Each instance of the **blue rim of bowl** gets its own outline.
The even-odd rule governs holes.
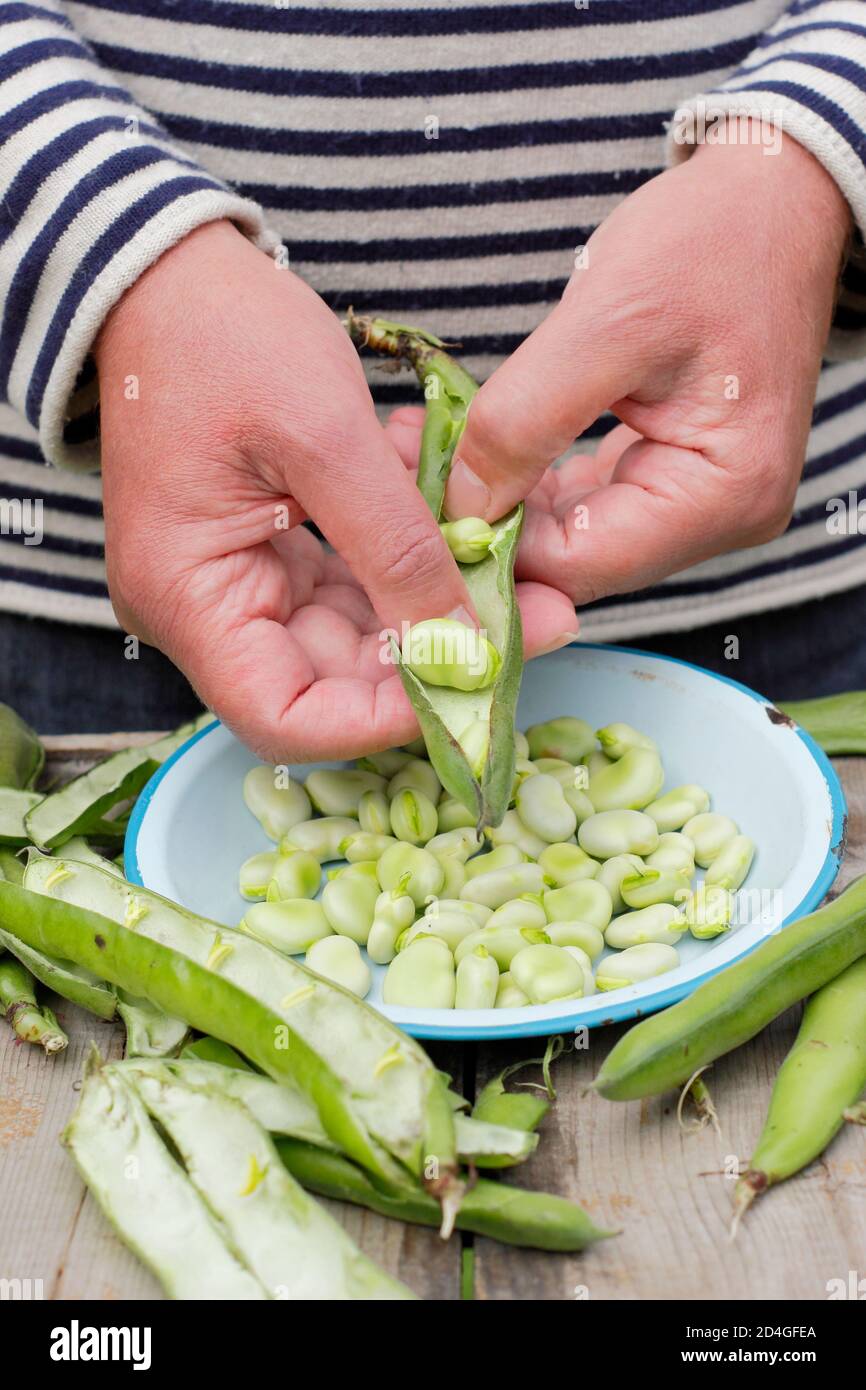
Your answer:
[[[819,872],[795,908],[785,918],[782,927],[818,908],[837,877],[844,851],[847,805],[840,780],[825,753],[809,733],[792,721],[789,728],[803,741],[825,779],[830,794],[832,815],[829,849]],[[481,1033],[477,1026],[448,1022],[421,1021],[395,1024],[414,1037],[431,1040],[474,1041],[549,1035],[575,1028],[575,1011],[561,1015],[515,1022],[486,1025]],[[760,944],[760,938],[746,945],[740,953],[704,970],[700,976],[672,986],[653,995],[651,1003],[636,1006],[634,998],[611,1004],[611,1008],[585,1025],[595,1027],[642,1017],[678,1002],[715,975],[742,959]],[[166,774],[193,746],[222,725],[217,720],[193,735],[153,774],[141,792],[131,814],[124,842],[124,870],[127,880],[144,887],[137,856],[138,835],[151,800]],[[767,708],[775,708],[772,702],[743,683],[684,660],[636,648],[600,643],[577,642],[563,649],[609,651],[679,665],[730,686]]]

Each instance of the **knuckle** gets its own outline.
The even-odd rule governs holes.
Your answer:
[[[396,586],[409,584],[422,590],[428,586],[430,581],[438,578],[443,565],[443,554],[444,544],[439,533],[423,522],[407,523],[393,538],[383,558],[382,577]]]

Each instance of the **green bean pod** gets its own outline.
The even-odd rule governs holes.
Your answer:
[[[53,1012],[45,1006],[40,1006],[36,997],[33,976],[13,955],[4,954],[0,948],[0,1010],[15,1033],[22,1041],[40,1045],[48,1056],[67,1048],[68,1038],[58,1024]]]
[[[197,719],[182,726],[173,733],[146,745],[126,749],[109,757],[39,801],[28,813],[25,820],[26,838],[42,849],[53,849],[76,835],[122,833],[124,823],[122,819],[112,823],[105,819],[109,812],[139,793],[154,771],[174,753],[194,733],[214,722],[214,716],[206,711]]]
[[[30,835],[26,825],[27,816],[44,800],[41,793],[8,787],[0,787],[0,846],[21,847],[29,843]]]
[[[513,569],[523,518],[522,505],[490,526],[494,537],[481,561],[461,567],[483,633],[497,659],[486,666],[485,681],[495,664],[495,678],[475,689],[456,689],[429,683],[431,669],[426,665],[417,676],[405,661],[396,643],[391,644],[405,688],[421,725],[428,753],[447,791],[471,809],[479,828],[500,823],[511,797],[514,766],[514,717],[523,664],[520,616],[514,593]],[[425,389],[426,413],[419,458],[418,486],[438,522],[452,458],[478,385],[444,350],[440,341],[422,331],[375,319],[350,316],[348,327],[354,341],[363,342],[377,352],[409,361]],[[483,768],[474,767],[460,743],[463,731],[482,721],[490,730]]]
[[[844,1123],[846,1109],[853,1105],[866,1087],[866,958],[860,958],[819,989],[807,1003],[797,1038],[781,1066],[774,1085],[765,1125],[746,1172],[738,1181],[735,1193],[736,1217],[771,1186],[799,1172],[822,1153]]]
[[[812,699],[779,703],[778,708],[802,726],[819,744],[824,751],[832,756],[859,755],[866,753],[866,691],[852,691]]]
[[[8,705],[0,703],[0,787],[9,787],[21,790],[30,790],[35,786],[44,765],[45,757],[44,747],[35,731]]]
[[[560,1197],[511,1186],[494,1179],[480,1177],[466,1190],[456,1217],[456,1228],[515,1246],[555,1251],[578,1251],[597,1240],[612,1236],[615,1232],[600,1230],[581,1207]],[[324,1151],[296,1140],[278,1138],[275,1142],[282,1161],[300,1184],[319,1195],[361,1206],[395,1220],[433,1227],[439,1226],[441,1216],[437,1203],[419,1185],[411,1194],[393,1198],[376,1187],[362,1170],[340,1155]]]
[[[420,1176],[434,1156],[439,1177],[429,1180],[447,1197],[456,1160],[451,1109],[441,1079],[423,1049],[361,1001],[249,937],[200,918],[146,890],[126,884],[90,866],[70,864],[68,876],[58,880],[51,861],[39,860],[28,866],[29,884],[42,890],[35,893],[0,881],[0,909],[9,929],[38,950],[71,959],[205,1033],[227,1041],[277,1081],[285,1074],[311,1096],[333,1141],[385,1182],[400,1183],[400,1163]],[[84,904],[102,908],[102,916]]]
[[[595,1082],[595,1088],[610,1100],[627,1100],[661,1093],[685,1083],[700,1068],[752,1038],[784,1010],[833,979],[866,952],[866,875],[854,881],[832,903],[776,932],[749,954],[698,987],[690,997],[633,1027],[611,1050]]]

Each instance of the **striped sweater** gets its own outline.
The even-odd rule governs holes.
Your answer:
[[[795,514],[786,535],[766,545],[707,562],[647,592],[602,600],[583,615],[583,634],[596,639],[640,636],[796,602],[866,582],[866,264],[866,5],[863,0],[408,0],[336,0],[318,6],[290,0],[90,0],[86,1],[0,2],[0,377],[0,609],[101,625],[114,624],[105,583],[99,482],[98,389],[89,349],[109,309],[147,267],[195,226],[227,216],[266,250],[285,244],[291,266],[338,312],[348,305],[414,319],[464,345],[466,366],[482,380],[542,320],[564,288],[578,246],[625,195],[689,149],[670,138],[673,112],[698,111],[702,101],[777,119],[825,165],[848,198],[859,230],[843,280]],[[411,384],[381,377],[371,365],[370,381],[382,410],[416,398]],[[589,431],[589,447],[615,422],[603,417]]]

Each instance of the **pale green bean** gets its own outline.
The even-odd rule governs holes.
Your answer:
[[[517,813],[524,824],[533,834],[551,844],[566,841],[575,833],[577,823],[575,814],[565,798],[562,787],[554,777],[543,772],[522,782],[517,791],[516,800]]]
[[[556,1000],[582,997],[584,990],[584,975],[580,964],[566,949],[550,944],[529,945],[517,953],[510,962],[509,971],[516,985],[524,991],[532,1004],[546,1004]]]
[[[620,883],[620,894],[626,906],[632,909],[650,908],[657,904],[677,904],[681,905],[690,892],[690,875],[678,870],[647,868],[639,872],[625,877]]]
[[[320,864],[316,857],[304,851],[299,851],[291,855],[279,855],[271,878],[268,883],[266,896],[268,901],[278,901],[283,899],[314,898],[319,889],[322,877]]]
[[[322,863],[342,858],[340,845],[350,836],[359,833],[359,824],[357,820],[347,817],[325,817],[301,822],[294,825],[280,843],[281,852],[288,853],[298,849],[310,852]]]
[[[393,890],[403,881],[402,891],[408,894],[419,908],[424,906],[428,899],[439,895],[444,883],[444,870],[439,860],[424,849],[403,843],[388,848],[378,861],[378,880],[382,890]]]
[[[550,844],[539,856],[538,862],[544,873],[546,879],[555,887],[563,887],[570,883],[598,876],[601,865],[576,844],[563,842]]]
[[[456,987],[455,965],[451,951],[440,939],[430,936],[418,940],[407,950],[400,952],[388,966],[383,985],[383,1001],[389,1005],[416,1008],[450,1009],[454,1006]]]
[[[579,921],[553,921],[546,926],[545,930],[552,944],[562,947],[580,948],[591,962],[603,953],[605,938],[600,929],[591,923]]]
[[[365,831],[359,831],[341,842],[340,850],[344,857],[352,864],[363,862],[376,862],[388,848],[398,844],[397,838],[389,834],[381,834]]]
[[[376,905],[380,892],[378,879],[343,874],[327,883],[322,893],[321,904],[328,922],[334,932],[352,939],[360,945],[366,945],[374,918]]]
[[[583,986],[582,997],[587,997],[595,993],[596,987],[590,956],[581,946],[569,944],[562,947],[579,965],[583,976]]]
[[[475,827],[477,816],[461,802],[455,798],[446,796],[440,799],[437,805],[438,832],[445,833],[460,827]]]
[[[546,930],[547,918],[541,903],[529,896],[508,901],[495,910],[484,925],[491,926],[515,926],[519,928],[538,928]]]
[[[549,939],[546,932],[535,928],[519,928],[512,926],[487,926],[463,938],[454,952],[457,964],[478,945],[483,945],[493,957],[502,971],[508,970],[514,955],[528,945],[548,943]]]
[[[543,906],[549,922],[557,921],[580,921],[587,922],[603,931],[611,919],[613,908],[611,895],[605,887],[595,879],[587,879],[572,883],[562,888],[549,890],[543,893]]]
[[[670,903],[659,903],[641,909],[625,913],[613,920],[606,929],[604,936],[606,945],[618,950],[626,949],[642,943],[657,943],[675,946],[687,929],[688,925],[679,908]]]
[[[694,842],[682,832],[664,832],[659,835],[658,848],[646,857],[647,868],[683,870],[691,877],[695,873]]]
[[[307,950],[305,961],[306,966],[317,974],[338,984],[360,998],[366,997],[371,987],[371,971],[361,955],[359,945],[353,940],[343,935],[331,935],[316,942]]]
[[[325,816],[338,816],[357,817],[360,799],[366,791],[383,792],[387,784],[385,778],[375,773],[357,769],[317,769],[310,772],[305,781],[305,789],[315,809]]]
[[[296,899],[277,902],[257,903],[248,908],[240,924],[240,930],[287,955],[292,955],[307,951],[313,943],[331,934],[332,929],[324,912],[321,902],[307,899]]]
[[[456,970],[455,1008],[460,1009],[487,1009],[495,1007],[500,975],[498,964],[484,945],[478,945],[462,959]]]
[[[244,778],[243,795],[246,806],[259,822],[268,838],[277,843],[297,824],[310,818],[312,809],[308,795],[303,788],[289,776],[286,770],[276,767],[261,765],[250,770]]]
[[[387,797],[392,800],[400,791],[409,788],[422,792],[434,805],[438,805],[442,790],[440,781],[430,762],[423,758],[413,758],[400,769],[391,779],[387,787]]]
[[[432,801],[422,792],[415,788],[405,787],[399,791],[393,799],[390,806],[390,821],[392,832],[398,840],[418,846],[425,844],[437,833],[438,823],[436,808]]]
[[[389,801],[384,792],[369,790],[362,793],[358,803],[358,818],[360,829],[369,833],[381,835],[390,835]]]
[[[515,810],[509,808],[498,826],[488,828],[485,834],[495,849],[507,844],[516,846],[522,853],[537,860],[548,843],[529,831]]]
[[[624,756],[629,750],[636,748],[646,749],[658,753],[658,747],[652,739],[627,723],[616,722],[596,731],[596,737],[606,755],[611,758],[617,760]]]
[[[713,858],[706,872],[705,883],[709,886],[717,885],[736,892],[745,880],[750,870],[755,854],[755,843],[748,837],[739,833],[728,841],[720,853]]]
[[[487,522],[481,518],[469,516],[450,522],[440,523],[440,531],[456,561],[461,564],[475,564],[485,558],[496,535]]]
[[[731,840],[735,838],[739,833],[737,824],[729,817],[716,813],[701,813],[691,818],[683,828],[685,833],[695,844],[695,861],[701,868],[707,868]]]
[[[692,935],[698,939],[709,939],[722,934],[730,929],[733,907],[733,898],[728,889],[721,885],[708,885],[702,882],[683,903],[683,914]]]
[[[588,790],[590,799],[597,812],[624,809],[639,810],[654,800],[663,785],[664,773],[660,758],[654,750],[643,748],[630,748],[615,762],[591,775]]]
[[[453,855],[436,856],[443,868],[443,883],[440,891],[444,895],[450,897],[458,897],[467,880],[466,868],[462,862]]]
[[[527,996],[514,981],[509,970],[500,974],[495,1002],[495,1008],[507,1008],[526,1007],[530,1002]]]
[[[464,864],[473,855],[477,854],[483,845],[475,827],[458,827],[450,831],[435,834],[423,847],[439,858],[454,857]]]
[[[478,855],[467,862],[466,867],[467,882],[483,874],[504,868],[509,868],[526,862],[526,855],[514,844],[507,842],[496,847],[491,851]]]
[[[613,856],[603,862],[595,878],[608,889],[611,896],[614,916],[627,908],[620,891],[622,880],[635,873],[643,873],[644,861],[635,854],[626,853]]]
[[[709,794],[697,784],[684,784],[673,789],[648,805],[644,811],[654,819],[661,833],[680,831],[690,818],[708,811],[710,803]]]
[[[238,886],[241,896],[252,901],[265,899],[269,885],[281,856],[275,851],[264,851],[249,857],[240,867],[238,874]]]
[[[646,855],[657,848],[659,835],[655,821],[641,811],[627,810],[601,811],[583,823],[578,831],[578,843],[591,857],[603,860],[624,854]]]
[[[466,937],[477,932],[478,928],[474,920],[469,914],[450,911],[436,912],[434,903],[427,914],[420,918],[403,933],[399,940],[399,951],[406,950],[419,936],[433,935],[444,941],[453,952]]]
[[[610,991],[640,983],[677,968],[680,959],[676,950],[671,944],[647,943],[633,946],[603,960],[596,971],[596,985],[599,990]]]
[[[561,758],[574,764],[580,763],[584,756],[595,748],[595,736],[588,722],[568,715],[528,727],[526,734],[530,758],[552,757]]]
[[[478,629],[449,618],[423,620],[409,628],[403,640],[402,651],[404,663],[420,681],[431,685],[469,692],[485,688],[494,682],[501,665],[501,657],[495,647]]]
[[[478,875],[467,882],[461,892],[461,898],[483,903],[495,910],[508,901],[524,893],[541,892],[544,887],[543,872],[537,864],[524,863]]]
[[[399,885],[395,890],[382,892],[376,900],[374,915],[367,942],[367,950],[370,957],[375,963],[386,965],[397,955],[396,944],[399,936],[414,923],[416,908],[413,898],[400,891]]]

